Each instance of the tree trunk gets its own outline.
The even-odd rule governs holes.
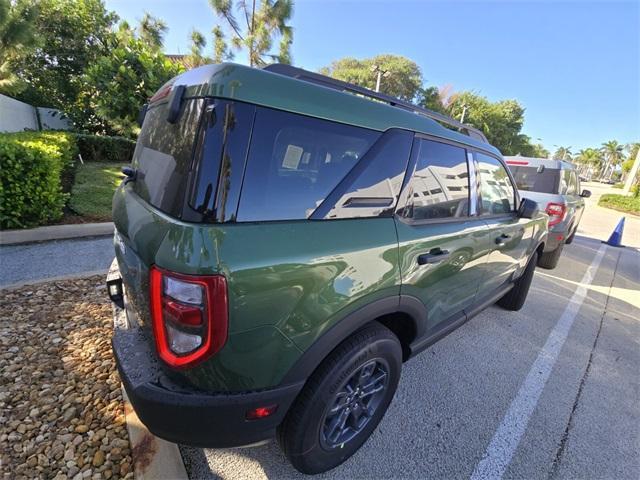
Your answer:
[[[636,155],[634,162],[631,169],[628,174],[623,190],[623,194],[629,194],[632,186],[640,168],[640,149]]]

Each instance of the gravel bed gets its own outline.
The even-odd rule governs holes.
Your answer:
[[[0,292],[0,470],[4,478],[88,479],[133,478],[130,444],[125,423],[120,381],[111,351],[111,309],[102,275],[85,279],[53,282]]]

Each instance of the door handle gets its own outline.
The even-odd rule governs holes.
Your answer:
[[[505,241],[511,238],[511,235],[505,234],[504,233],[495,239],[495,243],[499,246],[501,246],[505,245]]]
[[[418,265],[434,264],[438,263],[448,258],[449,258],[450,254],[448,250],[443,250],[439,248],[435,248],[426,253],[420,254],[417,259]]]

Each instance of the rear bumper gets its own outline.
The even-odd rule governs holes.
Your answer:
[[[112,342],[113,351],[122,382],[132,405],[141,421],[154,435],[172,442],[201,447],[224,448],[254,444],[273,437],[276,428],[281,422],[304,384],[303,382],[266,390],[250,392],[218,393],[205,392],[178,383],[170,378],[160,365],[147,337],[148,333],[128,318],[125,311],[114,305],[114,332]],[[278,404],[276,412],[268,417],[256,420],[246,420],[246,414],[250,409]]]

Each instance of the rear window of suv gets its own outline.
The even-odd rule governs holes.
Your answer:
[[[190,168],[195,138],[204,104],[204,99],[184,100],[183,109],[177,123],[171,124],[166,119],[168,108],[166,103],[148,109],[135,149],[132,162],[137,171],[137,178],[134,184],[134,191],[142,198],[158,209],[176,217],[181,217],[185,188]]]
[[[514,177],[518,189],[524,191],[529,191],[545,193],[558,193],[560,178],[560,169],[544,168],[540,173],[536,167],[508,165]]]
[[[380,132],[275,110],[259,108],[256,115],[237,216],[238,221],[296,220],[308,218],[327,196],[356,164],[379,137]]]

